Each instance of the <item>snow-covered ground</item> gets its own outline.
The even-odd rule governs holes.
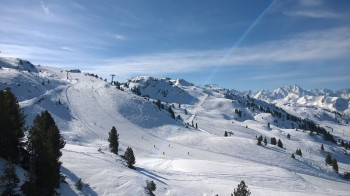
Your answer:
[[[67,143],[60,160],[63,162],[61,171],[66,177],[67,184],[62,184],[59,190],[62,195],[147,195],[145,190],[146,182],[153,179],[157,186],[155,195],[230,195],[241,180],[245,181],[253,195],[350,195],[349,181],[342,178],[326,165],[324,160],[327,152],[337,159],[340,173],[350,170],[350,152],[339,146],[323,140],[321,136],[311,135],[302,131],[274,125],[270,114],[251,110],[237,101],[225,98],[224,90],[207,87],[199,87],[183,80],[159,79],[148,77],[139,77],[128,81],[128,88],[122,85],[123,91],[106,82],[85,73],[69,73],[68,78],[65,71],[56,68],[41,66],[32,66],[26,62],[21,63],[19,59],[0,58],[0,89],[10,88],[16,95],[27,116],[27,122],[29,127],[37,114],[46,109],[52,114]],[[134,151],[136,159],[135,170],[129,169],[123,159],[109,151],[107,138],[112,126],[116,127],[120,136],[119,154],[123,154],[127,147],[131,147]],[[349,125],[342,121],[337,122],[322,116],[310,118],[328,129],[332,129],[337,139],[350,140]],[[282,109],[304,118],[308,115],[315,115],[318,109],[291,105]],[[267,136],[268,144],[272,136],[282,140],[285,149],[269,144],[256,146],[256,136]],[[164,105],[174,105],[175,115],[180,115],[183,121],[172,119],[169,113],[159,109],[152,101],[160,99]],[[74,185],[80,177],[86,185],[81,192],[76,190]],[[142,95],[148,95],[149,98],[144,98],[129,91],[134,87],[139,87]],[[291,155],[299,147],[304,155],[292,160]],[[234,109],[243,111],[242,117],[238,116]],[[25,171],[17,168],[19,175],[24,176]],[[228,137],[223,137],[225,131],[233,133]],[[322,143],[325,147],[325,153],[320,148]],[[190,125],[198,123],[198,129]],[[271,122],[271,127],[267,128],[267,122]],[[0,160],[0,167],[5,163]],[[287,139],[288,132],[292,138]]]

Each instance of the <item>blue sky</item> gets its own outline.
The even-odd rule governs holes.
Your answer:
[[[48,65],[63,68],[78,68],[84,71],[95,73],[110,80],[110,74],[115,74],[118,81],[122,82],[134,76],[145,75],[160,77],[182,78],[199,85],[216,84],[222,87],[239,90],[273,89],[286,85],[296,84],[306,89],[327,88],[334,90],[350,87],[350,0],[274,0],[221,0],[217,1],[207,0],[142,0],[102,0],[98,1],[50,0],[0,0],[0,56],[9,56],[27,59],[35,64]]]

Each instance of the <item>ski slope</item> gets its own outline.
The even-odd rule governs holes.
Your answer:
[[[340,146],[325,141],[319,136],[311,136],[307,133],[286,127],[266,126],[272,116],[261,112],[252,112],[235,101],[226,98],[220,89],[196,86],[183,80],[159,79],[148,77],[141,77],[129,81],[129,88],[118,89],[109,83],[85,73],[69,73],[67,80],[65,71],[56,68],[41,66],[20,65],[18,59],[0,58],[0,89],[10,88],[16,95],[27,116],[27,120],[29,127],[35,116],[45,109],[51,113],[67,143],[62,151],[63,155],[60,160],[63,162],[61,171],[66,177],[67,184],[62,184],[58,191],[63,195],[148,195],[144,188],[147,180],[154,180],[157,186],[155,195],[230,195],[241,180],[245,181],[253,195],[350,195],[349,181],[342,178],[329,167],[324,164],[326,153],[320,150],[321,144],[337,159],[340,173],[350,170],[350,153]],[[136,159],[135,170],[129,169],[123,159],[109,151],[107,137],[113,125],[117,128],[120,140],[119,154],[123,154],[127,147],[131,147],[134,151]],[[271,137],[281,139],[285,148],[281,149],[274,145],[256,146],[256,136]],[[169,113],[159,108],[151,101],[161,99],[163,104],[174,105],[175,114],[180,115],[184,122],[172,119]],[[349,131],[349,125],[323,121],[325,125],[335,129],[341,128]],[[151,100],[134,94],[129,90],[134,87],[140,87],[142,93],[146,92]],[[74,186],[79,178],[90,186],[84,186],[83,191],[77,191]],[[291,160],[291,154],[299,147],[304,155]],[[336,137],[349,141],[350,132],[338,133]],[[242,110],[246,116],[240,118],[233,112],[236,108]],[[223,137],[225,131],[234,133],[229,137]],[[192,121],[198,124],[198,129],[191,126]],[[168,92],[166,97],[156,92]],[[24,171],[19,168],[17,172],[22,173],[22,180]],[[285,138],[289,132],[291,139]],[[4,160],[0,160],[0,164],[4,164]]]

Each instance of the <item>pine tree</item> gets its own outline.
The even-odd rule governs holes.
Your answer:
[[[117,132],[116,127],[115,129],[114,125],[109,133],[109,139],[108,137],[109,145],[109,146],[111,150],[111,152],[116,153],[114,154],[118,154],[119,138],[119,134]]]
[[[278,147],[283,148],[283,145],[280,139],[278,141],[278,145],[277,143]]]
[[[290,134],[288,132],[287,137],[289,140],[290,138]]]
[[[224,137],[227,137],[228,135],[227,131],[224,132]]]
[[[16,173],[16,171],[11,159],[10,157],[7,162],[4,166],[2,170],[3,175],[1,176],[0,177],[0,187],[3,187],[4,189],[2,195],[7,195],[9,196],[14,195],[15,191],[13,190],[18,187],[19,179]]]
[[[338,174],[338,167],[337,160],[335,159],[333,159],[332,163],[332,167]]]
[[[20,149],[22,145],[21,141],[24,135],[25,116],[23,112],[20,108],[19,104],[14,94],[8,89],[4,91],[0,90],[0,157],[6,159],[9,157],[16,163],[18,163],[20,159]]]
[[[332,163],[332,159],[330,153],[328,153],[326,157],[325,161],[327,165],[331,165]]]
[[[239,183],[241,184],[238,184],[237,190],[235,189],[234,188],[234,193],[230,195],[233,196],[249,196],[251,193],[248,188],[248,187],[243,180]]]
[[[81,177],[75,184],[76,189],[78,190],[82,190],[83,186],[83,183],[81,181]]]
[[[269,129],[270,127],[270,123],[268,121],[267,126]]]
[[[292,153],[291,158],[295,159],[295,157],[294,153]]]
[[[271,139],[271,143],[272,145],[276,145],[277,144],[276,139],[277,138],[273,137]]]
[[[297,149],[296,152],[297,155],[302,156],[302,152],[301,149]]]
[[[161,108],[161,106],[162,104],[160,100],[157,100],[156,105],[157,105],[160,110]]]
[[[133,169],[134,168],[133,166],[135,163],[135,158],[132,148],[128,147],[125,152],[124,155],[125,160],[127,161],[128,167]]]
[[[31,128],[28,135],[28,139],[27,143],[29,152],[31,157],[31,161],[34,167],[34,171],[36,175],[36,179],[35,183],[37,187],[38,195],[50,195],[54,194],[55,188],[59,187],[60,179],[60,172],[61,162],[59,162],[59,159],[62,155],[60,149],[64,148],[65,142],[58,129],[52,117],[48,111],[44,111],[39,115],[37,115]]]
[[[21,190],[24,195],[27,196],[37,195],[37,190],[35,182],[36,181],[35,178],[36,178],[34,172],[35,174],[34,167],[31,163],[29,166],[29,170],[27,175],[27,179],[23,185],[21,186]]]
[[[196,128],[197,129],[198,129],[198,125],[197,122],[195,126]]]
[[[184,110],[186,116],[187,114],[188,116],[188,112],[187,109]]]
[[[154,181],[151,181],[147,183],[146,189],[151,196],[154,196],[153,190],[154,192],[156,189],[156,183],[155,185]]]
[[[324,151],[324,147],[322,143],[321,148],[321,150]]]
[[[261,143],[263,139],[262,140],[262,136],[259,136],[257,139],[257,145],[261,146]]]
[[[171,107],[170,108],[169,106],[168,111],[171,115],[172,118],[175,119],[175,114]]]
[[[266,137],[264,137],[264,142],[263,140],[265,147],[267,145],[267,141]]]

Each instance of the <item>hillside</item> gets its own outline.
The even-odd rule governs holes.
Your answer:
[[[43,110],[49,110],[67,143],[63,151],[61,172],[66,176],[67,184],[63,184],[58,191],[63,195],[148,195],[144,189],[147,180],[154,180],[157,186],[155,195],[230,195],[241,180],[245,181],[253,195],[347,195],[350,191],[349,181],[344,179],[325,164],[325,157],[328,151],[338,162],[340,174],[350,171],[350,152],[340,145],[324,140],[322,134],[309,136],[309,130],[295,129],[303,126],[307,115],[309,121],[323,127],[333,135],[336,140],[350,141],[349,127],[346,116],[335,122],[332,116],[322,116],[323,109],[305,104],[279,104],[262,98],[224,89],[207,86],[202,87],[180,79],[141,77],[131,79],[121,84],[120,88],[88,73],[72,72],[68,73],[57,68],[33,65],[29,62],[11,58],[0,58],[0,90],[10,88],[17,97],[27,117],[28,127],[32,124],[33,118]],[[119,154],[123,154],[127,147],[132,147],[136,157],[136,170],[129,169],[123,159],[109,151],[107,138],[112,126],[116,127],[120,136]],[[80,178],[89,185],[80,192],[75,189],[74,184]],[[283,142],[284,149],[270,144],[270,137],[275,137]],[[269,140],[267,145],[258,146],[256,137],[261,135]],[[289,158],[298,148],[304,153],[295,159]],[[172,119],[167,107],[172,107],[177,119]],[[225,132],[233,132],[229,137],[224,137]],[[325,152],[320,149],[322,143],[325,147]],[[158,99],[163,106],[157,107]],[[347,98],[344,90],[342,99]],[[0,159],[0,167],[5,162]],[[24,171],[18,168],[23,177]],[[292,135],[289,140],[287,134]],[[300,118],[296,120],[293,116]]]

